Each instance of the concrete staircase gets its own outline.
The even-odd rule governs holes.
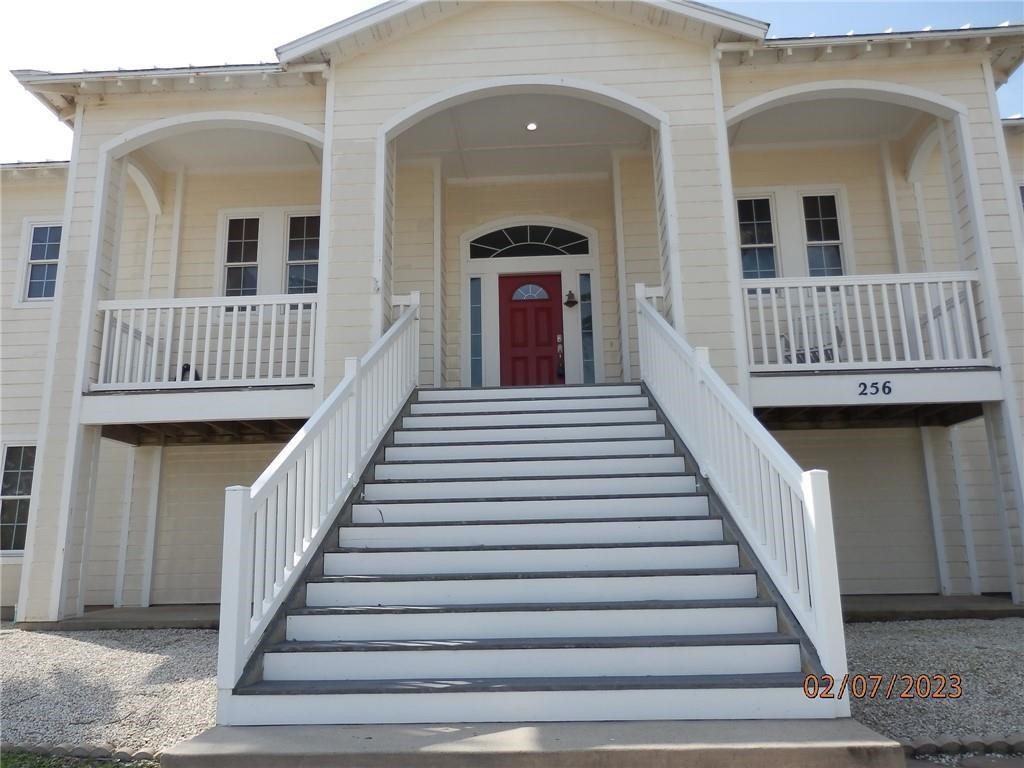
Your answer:
[[[419,391],[368,474],[356,501],[262,646],[234,693],[244,697],[248,723],[277,724],[564,721],[831,717],[830,709],[802,694],[803,674],[816,670],[813,652],[795,633],[748,554],[710,503],[707,488],[639,385]]]

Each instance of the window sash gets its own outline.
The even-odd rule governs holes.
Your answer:
[[[771,198],[767,196],[739,197],[736,202],[737,220],[740,231],[741,271],[744,279],[759,279],[774,278],[778,276],[778,264],[776,243],[777,227]],[[743,233],[746,229],[753,234],[752,242],[743,243]],[[763,255],[770,257],[770,265],[762,266],[760,262]],[[749,201],[750,217],[746,217],[743,211]],[[746,265],[752,256],[754,263],[753,269],[748,269]],[[767,213],[767,218],[761,217],[762,213]]]
[[[834,194],[801,195],[801,212],[804,228],[808,273],[809,277],[820,277],[841,276],[845,274],[842,223],[840,217],[838,196]],[[827,198],[832,200],[831,206],[835,212],[834,216],[821,211],[821,201]],[[807,200],[817,200],[817,216],[808,216]],[[825,238],[826,223],[834,223],[836,238]],[[816,222],[821,233],[821,237],[814,237],[810,231],[812,222]],[[821,262],[821,266],[814,266],[811,260],[817,257]]]
[[[2,482],[0,482],[0,551],[9,552],[23,552],[28,528],[28,517],[34,473],[35,453],[35,445],[6,445],[3,451]]]
[[[224,296],[246,296],[258,294],[259,278],[259,245],[261,222],[259,217],[246,216],[227,218],[227,234],[225,250]]]
[[[288,217],[287,238],[285,249],[286,294],[303,294],[318,293],[320,227],[320,215],[293,215]]]
[[[50,224],[36,224],[31,226],[28,249],[24,299],[30,301],[50,299],[55,296],[58,270],[60,245],[62,237],[62,225]]]

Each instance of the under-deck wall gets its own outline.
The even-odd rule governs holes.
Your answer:
[[[151,600],[152,604],[215,603],[219,601],[223,531],[224,489],[231,485],[251,485],[282,447],[279,443],[235,446],[179,446],[164,448],[156,532]]]
[[[841,591],[848,594],[913,593],[938,593],[939,587],[920,435],[918,429],[848,429],[844,430],[786,430],[775,432],[774,436],[802,467],[826,469],[829,473]]]

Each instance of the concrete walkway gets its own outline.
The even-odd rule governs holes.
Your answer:
[[[261,768],[274,766],[338,768],[575,768],[667,768],[672,765],[696,768],[904,768],[905,760],[900,746],[852,720],[690,721],[590,723],[457,724],[439,725],[216,727],[163,753],[160,764],[168,768]]]

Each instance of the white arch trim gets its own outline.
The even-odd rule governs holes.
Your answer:
[[[540,215],[518,215],[510,217],[501,217],[466,231],[460,236],[460,249],[464,263],[468,260],[468,248],[470,243],[477,238],[494,231],[516,226],[529,225],[537,225],[557,227],[576,232],[587,237],[590,244],[590,256],[597,252],[599,246],[597,229],[577,221],[565,218]]]
[[[324,133],[301,123],[277,116],[263,113],[232,111],[211,111],[178,115],[138,126],[110,140],[101,146],[101,151],[114,159],[121,157],[143,146],[166,137],[201,130],[220,128],[245,128],[265,131],[293,138],[322,148],[324,144]]]
[[[390,140],[408,128],[438,112],[459,104],[493,96],[521,93],[567,95],[600,104],[625,113],[654,128],[668,123],[668,117],[664,112],[626,93],[599,83],[577,79],[549,76],[513,76],[471,81],[435,94],[400,111],[381,126],[380,135],[386,140]]]
[[[383,277],[385,209],[388,143],[408,128],[437,113],[455,105],[493,96],[521,93],[567,95],[597,103],[629,115],[656,130],[662,149],[662,174],[668,181],[675,178],[673,157],[670,151],[669,120],[667,113],[629,94],[596,82],[553,76],[510,76],[471,81],[434,94],[400,111],[384,122],[378,130],[376,149],[375,242],[373,276],[377,302],[374,327],[375,338],[383,332],[384,305],[380,288]],[[667,233],[671,255],[668,281],[673,298],[672,320],[677,329],[683,331],[682,283],[675,208],[674,186],[668,184],[666,192]]]
[[[940,136],[939,123],[931,126],[920,138],[911,153],[907,171],[907,181],[912,184],[922,180],[927,170],[928,164],[940,142]]]
[[[129,159],[126,163],[126,173],[138,189],[150,216],[157,216],[161,214],[160,195],[153,180],[143,167]]]
[[[778,106],[821,99],[858,98],[895,104],[917,109],[947,120],[959,114],[967,114],[964,106],[940,94],[911,86],[891,82],[849,79],[809,82],[777,89],[751,98],[729,109],[725,114],[727,127],[740,121]]]

